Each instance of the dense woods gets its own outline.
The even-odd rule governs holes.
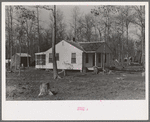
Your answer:
[[[85,14],[81,12],[80,7],[76,6],[72,9],[72,13],[70,17],[71,19],[66,21],[64,14],[61,9],[57,9],[56,14],[56,44],[62,40],[71,40],[74,38],[76,42],[87,41],[89,42],[94,41],[103,41],[107,42],[111,49],[112,50],[114,59],[116,59],[120,62],[123,62],[124,58],[132,57],[134,61],[138,61],[140,63],[144,65],[145,47],[145,6],[97,6],[93,7],[90,12]],[[5,18],[6,26],[6,59],[10,59],[11,56],[16,53],[27,53],[31,55],[31,65],[34,61],[36,52],[41,52],[45,51],[51,47],[52,47],[53,29],[54,24],[53,21],[53,12],[49,11],[47,15],[44,16],[49,16],[48,23],[44,22],[40,17],[41,11],[46,11],[52,7],[50,6],[6,6],[5,14],[6,14]]]

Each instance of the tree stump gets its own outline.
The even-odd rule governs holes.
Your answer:
[[[40,92],[38,96],[41,96],[49,94],[50,96],[53,95],[53,94],[50,89],[50,83],[42,83],[40,86]]]
[[[97,75],[99,71],[98,67],[94,66],[94,71]]]
[[[88,67],[83,67],[83,73],[86,73],[88,69],[86,68]]]

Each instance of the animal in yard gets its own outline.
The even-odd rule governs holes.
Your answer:
[[[42,83],[40,86],[40,92],[38,96],[41,96],[49,94],[49,95],[53,95],[53,94],[50,90],[50,83]]]

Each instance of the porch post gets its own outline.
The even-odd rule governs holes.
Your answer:
[[[110,52],[109,54],[109,67],[110,65]]]
[[[95,66],[97,66],[97,53],[95,51]]]
[[[102,59],[103,53],[101,53],[101,68],[102,66]]]
[[[80,72],[85,72],[83,70],[85,66],[85,53],[83,51],[82,56],[82,70],[81,68]]]

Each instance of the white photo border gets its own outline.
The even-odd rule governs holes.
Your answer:
[[[2,68],[2,120],[147,120],[148,118],[148,110],[149,106],[148,102],[149,98],[149,81],[148,77],[149,75],[149,6],[148,2],[93,2],[2,2],[2,26],[1,30],[2,34]],[[146,57],[145,55],[146,71],[146,96],[145,100],[101,100],[103,101],[95,100],[84,100],[76,101],[78,100],[72,101],[74,100],[65,101],[67,100],[57,101],[6,101],[6,87],[5,58],[5,6],[8,5],[55,5],[53,4],[58,5],[145,5],[145,10],[146,8],[145,15],[145,28],[146,32],[145,41],[146,53],[145,51]],[[78,106],[79,107],[84,107],[88,109],[88,111],[77,111]]]

